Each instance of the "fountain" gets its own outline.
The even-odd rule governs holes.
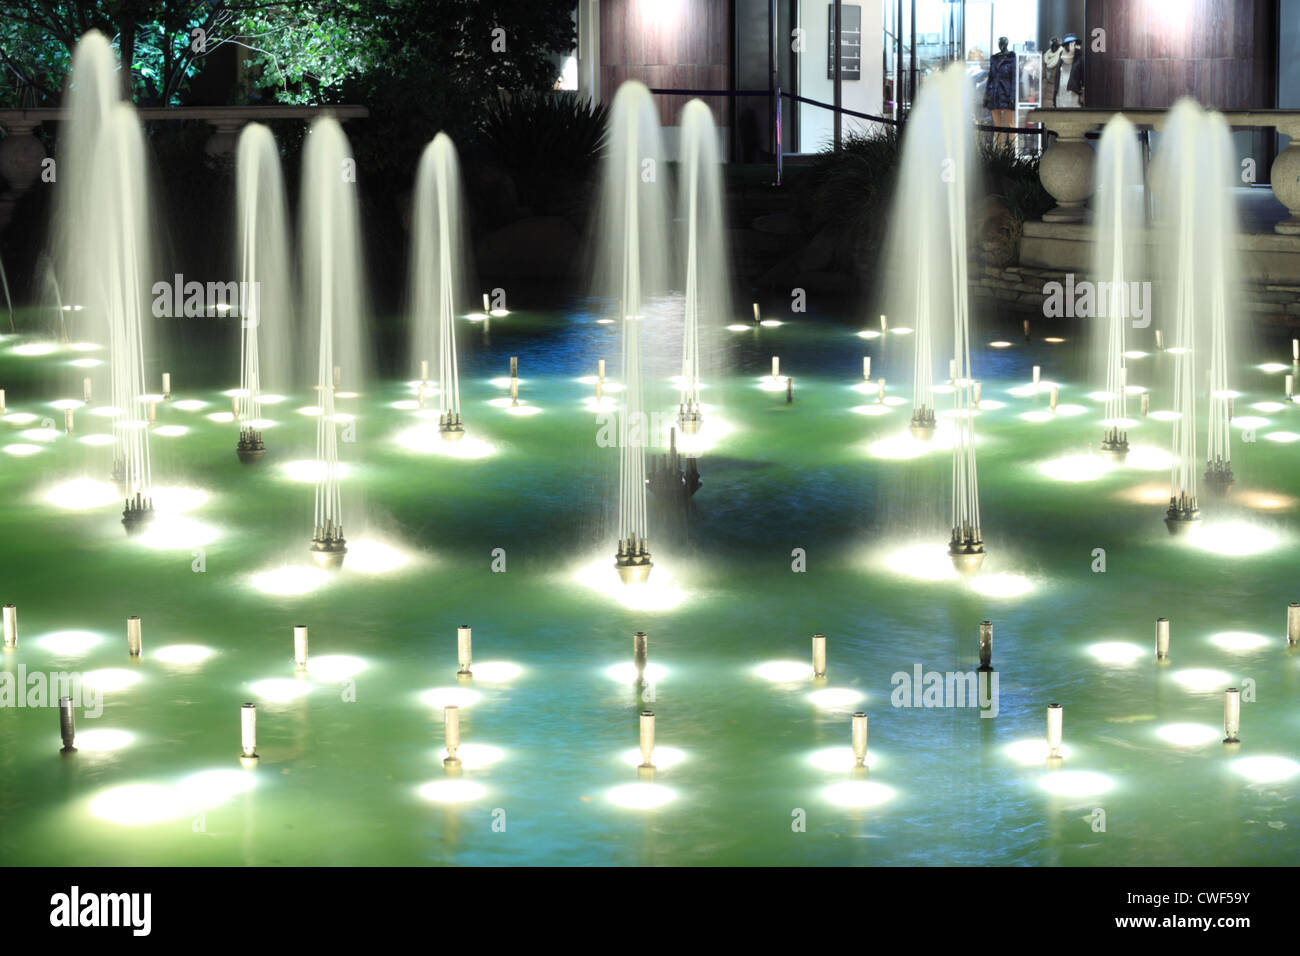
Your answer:
[[[648,528],[645,449],[650,437],[642,400],[640,330],[648,293],[664,287],[667,240],[666,206],[659,176],[662,154],[657,112],[648,88],[631,80],[619,87],[612,106],[601,190],[597,281],[621,304],[624,399],[618,412],[619,474],[618,544],[614,563],[624,584],[646,582],[653,566],[647,540]]]
[[[1139,147],[1135,127],[1121,114],[1116,114],[1105,126],[1100,140],[1096,202],[1097,234],[1094,271],[1098,285],[1097,305],[1104,311],[1101,317],[1105,323],[1105,431],[1101,445],[1103,455],[1122,461],[1128,454],[1126,390],[1125,325],[1130,320],[1129,299],[1130,282],[1140,273],[1138,236],[1143,223],[1142,174]]]
[[[456,305],[464,288],[463,245],[459,165],[454,145],[446,133],[438,133],[423,151],[416,177],[413,243],[411,265],[412,296],[415,312],[414,348],[416,356],[425,356],[435,347],[438,355],[440,412],[439,431],[443,440],[456,441],[465,435],[461,410],[455,335]],[[436,328],[436,338],[430,339],[430,328]]]
[[[919,438],[933,433],[931,346],[931,312],[952,315],[952,358],[949,363],[954,401],[952,413],[955,432],[952,454],[952,498],[949,555],[957,572],[970,575],[979,570],[985,555],[980,522],[974,430],[973,376],[970,363],[967,235],[968,185],[971,175],[973,144],[969,121],[971,92],[959,63],[930,78],[920,92],[906,134],[897,203],[915,221],[907,227],[916,242],[906,247],[912,259],[898,274],[904,290],[914,296],[913,307],[918,322],[912,432]]]
[[[1211,351],[1209,451],[1205,479],[1208,487],[1225,492],[1232,480],[1228,437],[1229,395],[1226,389],[1226,309],[1230,267],[1226,248],[1235,229],[1227,189],[1232,162],[1227,126],[1219,115],[1206,113],[1193,100],[1183,99],[1171,110],[1153,176],[1153,186],[1172,241],[1166,245],[1170,261],[1165,270],[1172,279],[1175,349],[1173,446],[1170,499],[1164,522],[1171,534],[1184,534],[1199,525],[1201,518],[1197,495],[1197,454],[1196,363],[1201,360],[1196,343],[1206,338],[1198,326],[1208,320]]]
[[[268,128],[260,124],[248,124],[240,135],[237,157],[237,205],[239,220],[239,248],[241,279],[241,372],[236,408],[239,436],[236,450],[240,461],[247,464],[262,460],[266,449],[260,425],[262,387],[267,380],[283,381],[290,305],[287,224],[287,214],[277,146]],[[263,326],[267,315],[273,320],[269,330]]]
[[[1210,390],[1208,416],[1206,486],[1213,494],[1226,495],[1234,481],[1231,464],[1230,429],[1232,393],[1228,382],[1227,311],[1228,293],[1236,286],[1232,242],[1237,230],[1233,203],[1224,189],[1211,189],[1200,212],[1207,218],[1202,237],[1207,247],[1208,270],[1204,273],[1208,288],[1210,336]],[[1221,114],[1211,113],[1204,116],[1202,123],[1206,144],[1204,159],[1207,167],[1204,181],[1213,184],[1230,183],[1236,163],[1229,127]]]
[[[60,155],[66,155],[58,200],[58,243],[66,274],[72,277],[73,302],[90,303],[89,313],[101,322],[109,347],[112,403],[116,411],[113,430],[113,477],[124,501],[122,522],[129,536],[141,533],[154,516],[147,421],[144,417],[144,352],[142,318],[148,308],[145,293],[151,274],[147,251],[149,201],[146,195],[143,132],[132,105],[119,101],[115,56],[105,37],[93,30],[83,38],[74,55],[71,113]]]
[[[679,217],[685,231],[683,350],[678,419],[682,434],[690,436],[697,435],[702,424],[700,342],[700,318],[713,319],[730,314],[730,291],[727,280],[728,270],[717,133],[710,108],[698,98],[686,103],[681,115],[682,157],[678,199]]]
[[[359,380],[361,358],[358,229],[356,199],[353,184],[344,173],[352,163],[349,144],[338,121],[326,116],[312,123],[304,156],[303,205],[304,292],[309,304],[307,315],[317,317],[319,325],[315,511],[311,553],[319,566],[334,569],[341,566],[347,549],[343,531],[338,443],[338,416],[335,405],[343,370],[335,364],[340,354],[356,364],[348,366]]]

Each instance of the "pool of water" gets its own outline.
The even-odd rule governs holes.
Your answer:
[[[227,389],[236,379],[230,354],[193,348],[172,353],[173,400],[160,404],[151,445],[160,516],[150,539],[127,540],[108,476],[111,449],[85,442],[110,422],[79,408],[70,437],[51,401],[80,397],[79,352],[21,355],[24,337],[0,338],[0,385],[9,393],[0,441],[0,602],[18,605],[21,644],[2,661],[9,672],[89,671],[107,690],[97,719],[78,712],[78,753],[63,757],[53,708],[0,707],[0,859],[12,864],[1284,864],[1300,852],[1298,662],[1285,643],[1285,606],[1300,597],[1295,575],[1299,412],[1282,397],[1282,373],[1236,365],[1237,415],[1263,419],[1234,429],[1235,487],[1227,502],[1205,499],[1202,540],[1171,539],[1164,528],[1170,424],[1148,417],[1129,431],[1136,451],[1122,468],[1096,458],[1102,415],[1078,342],[972,343],[984,400],[977,427],[987,563],[971,583],[944,573],[950,463],[941,432],[931,447],[904,440],[910,403],[910,342],[904,334],[865,341],[843,326],[812,320],[723,336],[728,374],[707,379],[706,423],[730,427],[701,458],[702,486],[688,515],[651,514],[655,593],[641,601],[584,583],[584,567],[610,574],[617,450],[599,446],[588,377],[602,355],[618,378],[618,330],[578,307],[463,326],[462,399],[473,457],[450,457],[412,403],[411,375],[385,375],[339,405],[355,416],[343,505],[352,554],[335,576],[282,570],[307,567],[313,492],[308,480],[316,429],[306,388],[266,407],[268,456],[258,467],[238,463]],[[972,671],[981,619],[995,624],[996,717],[970,707],[895,706],[896,674]],[[656,712],[661,807],[627,808],[640,710]],[[441,789],[442,713],[438,688],[459,691],[467,765],[454,790]],[[809,662],[811,634],[828,635],[829,675],[770,681],[755,671],[770,661]],[[663,669],[647,692],[607,670],[632,662],[632,633],[648,632],[651,662]],[[1168,410],[1169,355],[1134,360],[1129,381],[1152,387],[1151,411]],[[852,710],[869,714],[871,770],[858,777],[845,764]],[[1066,759],[1054,768],[1039,755],[1049,701],[1063,704]],[[473,625],[475,662],[511,662],[457,683],[456,625]],[[1221,745],[1224,687],[1247,690],[1239,747]],[[239,708],[258,703],[258,766],[240,767]],[[773,353],[795,380],[795,401],[761,387]],[[310,626],[313,671],[294,674],[292,625]],[[666,374],[653,374],[646,407],[671,413],[676,396]],[[522,416],[503,403],[509,355],[520,356]],[[888,380],[888,405],[860,385],[863,353]],[[144,656],[131,664],[124,634],[126,616],[143,617]],[[1153,621],[1172,619],[1171,661],[1153,660]],[[1034,363],[1061,388],[1055,415],[1046,388],[1028,388]]]

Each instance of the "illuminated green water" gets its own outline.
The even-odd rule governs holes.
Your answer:
[[[391,404],[413,396],[395,379],[357,399],[357,440],[342,452],[352,463],[349,539],[378,535],[414,558],[403,570],[369,577],[350,567],[310,596],[272,597],[251,587],[251,574],[308,558],[312,488],[284,476],[283,462],[310,457],[314,431],[306,392],[268,410],[268,461],[246,469],[234,457],[235,427],[205,417],[229,409],[228,382],[201,349],[172,363],[175,397],[209,402],[200,412],[161,406],[157,424],[187,426],[184,436],[152,438],[155,484],[203,489],[208,499],[188,517],[217,530],[197,574],[191,547],[159,552],[125,540],[118,504],[71,512],[43,503],[43,491],[73,477],[106,478],[110,452],[76,441],[107,423],[79,411],[76,435],[46,443],[30,458],[0,453],[0,600],[19,605],[21,641],[9,669],[134,669],[142,680],[109,696],[98,721],[78,715],[78,731],[113,727],[135,735],[123,750],[61,757],[54,710],[0,709],[0,862],[15,864],[667,864],[712,863],[1202,864],[1295,862],[1297,777],[1261,785],[1233,772],[1233,760],[1262,755],[1297,759],[1297,662],[1284,646],[1284,606],[1300,597],[1294,570],[1298,445],[1267,440],[1269,432],[1300,430],[1295,407],[1264,415],[1247,406],[1281,394],[1281,378],[1241,364],[1237,412],[1268,418],[1252,445],[1234,439],[1238,483],[1231,506],[1205,502],[1206,518],[1243,520],[1279,536],[1267,553],[1223,558],[1169,539],[1161,522],[1167,471],[1121,468],[1084,483],[1049,479],[1037,463],[1090,450],[1102,433],[1074,343],[976,350],[984,397],[1008,403],[979,417],[981,488],[989,573],[1027,574],[1034,590],[1016,598],[983,597],[956,581],[917,581],[883,569],[884,556],[911,542],[944,543],[949,457],[940,451],[907,462],[874,458],[868,445],[905,427],[906,405],[874,418],[849,411],[875,398],[852,390],[865,349],[897,395],[909,395],[905,340],[865,343],[842,329],[810,322],[731,338],[737,372],[704,396],[736,430],[706,457],[690,531],[650,537],[657,561],[684,585],[688,599],[671,612],[635,612],[572,580],[577,565],[611,558],[615,450],[595,447],[595,417],[582,406],[598,354],[616,375],[617,331],[576,313],[562,334],[542,334],[549,316],[516,316],[494,323],[490,347],[469,326],[461,383],[467,428],[497,451],[476,462],[415,453],[392,440],[417,420]],[[481,799],[450,807],[423,800],[418,788],[440,778],[441,712],[419,701],[424,690],[455,685],[455,626],[473,624],[476,660],[511,660],[524,670],[509,684],[486,686],[462,717],[462,740],[502,748],[502,762],[464,776],[486,788]],[[810,704],[811,680],[777,686],[752,675],[764,660],[806,660],[813,631],[830,638],[829,687],[862,691],[877,762],[868,778],[894,789],[892,800],[866,811],[833,805],[823,791],[851,775],[814,768],[812,751],[849,744],[849,713]],[[259,759],[251,791],[147,825],[125,826],[94,817],[90,801],[115,786],[176,783],[201,770],[238,770],[239,704],[259,700]],[[1001,712],[890,707],[892,673],[973,668],[979,620],[994,621]],[[1004,747],[1042,734],[1047,702],[1062,702],[1070,756],[1061,770],[1104,773],[1113,788],[1097,797],[1061,798],[1040,788],[1049,770],[1015,764]],[[0,341],[0,380],[11,411],[62,419],[46,402],[80,394],[66,350],[43,357],[16,356]],[[1155,733],[1175,721],[1222,727],[1222,684],[1195,694],[1174,679],[1186,668],[1213,668],[1254,685],[1257,702],[1243,704],[1241,748],[1171,746]],[[299,701],[277,705],[254,696],[252,681],[293,677],[291,625],[310,624],[313,653],[362,657],[352,700],[323,680]],[[656,776],[677,798],[654,812],[617,807],[606,794],[637,776],[621,755],[637,745],[637,713],[654,708],[660,746],[681,748],[687,759]],[[633,631],[649,632],[651,660],[668,668],[648,706],[604,669],[630,660]],[[1047,407],[1047,396],[1011,397],[1036,360],[1084,414],[1031,424],[1018,416]],[[521,355],[522,397],[543,411],[526,419],[488,405],[511,354]],[[103,640],[85,654],[59,659],[38,641],[60,628],[96,631]],[[773,352],[796,379],[796,403],[755,387]],[[1144,654],[1128,666],[1099,664],[1087,651],[1100,640],[1134,642]],[[215,656],[188,668],[162,663],[151,652],[180,643],[211,647]],[[1149,655],[1154,617],[1173,619],[1173,662],[1160,668]],[[1231,629],[1267,636],[1263,649],[1231,653],[1209,639]],[[126,656],[123,618],[143,616],[145,659],[133,668]],[[1169,425],[1149,420],[1131,431],[1133,442],[1166,447]],[[1139,360],[1129,380],[1149,384],[1165,355]],[[28,441],[13,422],[0,424],[0,447]],[[1093,573],[1093,548],[1106,549],[1107,572]],[[794,548],[806,550],[807,572],[791,571]],[[494,548],[505,549],[507,571],[491,571]],[[1106,832],[1093,832],[1093,809],[1105,810]],[[796,809],[806,811],[806,833],[791,829]]]

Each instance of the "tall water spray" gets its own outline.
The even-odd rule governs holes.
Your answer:
[[[622,326],[623,406],[618,410],[619,476],[618,542],[615,565],[625,584],[644,582],[653,568],[648,543],[645,448],[651,437],[643,406],[639,325],[645,320],[645,306],[650,296],[665,288],[668,240],[666,210],[661,173],[662,151],[658,118],[650,91],[640,82],[630,81],[621,85],[613,101],[603,169],[598,240],[598,287],[611,299],[617,299]]]
[[[411,268],[412,298],[415,310],[414,333],[414,354],[422,358],[437,350],[440,409],[439,430],[444,440],[459,440],[465,433],[461,413],[455,333],[456,305],[463,300],[465,274],[463,252],[464,242],[459,165],[455,146],[445,133],[439,133],[425,149],[419,162],[414,203],[414,232]]]
[[[236,451],[241,461],[249,463],[261,460],[266,452],[261,429],[261,397],[267,381],[283,388],[286,373],[287,347],[291,331],[291,276],[288,259],[287,211],[278,152],[274,138],[268,128],[256,123],[246,126],[240,136],[237,155],[237,205],[239,225],[238,254],[241,282],[240,386],[237,401],[239,438]]]
[[[1094,267],[1100,321],[1103,325],[1105,384],[1105,431],[1101,445],[1102,453],[1121,460],[1129,450],[1126,428],[1130,425],[1127,415],[1126,326],[1135,313],[1130,307],[1131,295],[1141,273],[1140,240],[1144,215],[1142,168],[1136,129],[1122,114],[1115,114],[1104,127],[1098,150],[1096,200],[1096,239]]]
[[[305,152],[302,202],[303,286],[308,316],[316,320],[319,328],[317,379],[317,476],[311,552],[318,565],[330,568],[340,567],[347,551],[343,528],[339,454],[339,419],[336,403],[344,375],[361,387],[362,371],[358,229],[354,169],[349,145],[338,121],[325,116],[312,124]]]
[[[103,264],[98,259],[102,238],[88,228],[88,217],[106,197],[96,194],[96,178],[102,173],[97,158],[101,132],[113,108],[122,100],[122,86],[116,57],[108,39],[94,29],[83,36],[74,50],[68,84],[68,115],[59,132],[53,268],[67,308],[61,316],[65,327],[70,316],[80,320],[76,336],[103,344],[109,341],[108,314],[95,297],[101,295],[99,270]]]
[[[1207,466],[1204,477],[1207,488],[1216,493],[1226,493],[1234,480],[1231,464],[1230,427],[1233,394],[1229,381],[1227,315],[1229,298],[1238,288],[1234,241],[1237,231],[1235,209],[1225,185],[1231,181],[1236,169],[1236,157],[1232,147],[1230,130],[1222,113],[1207,113],[1202,119],[1205,141],[1206,180],[1211,186],[1202,210],[1206,220],[1203,238],[1206,244],[1207,268],[1201,278],[1208,283],[1207,297],[1210,332],[1210,390],[1208,411]]]
[[[120,103],[113,107],[101,128],[95,152],[97,174],[93,182],[96,201],[88,217],[91,234],[97,238],[98,282],[87,286],[93,308],[104,310],[108,323],[113,405],[119,410],[115,425],[115,478],[120,482],[125,500],[123,523],[130,535],[140,531],[153,517],[148,421],[144,418],[144,350],[142,320],[145,310],[149,274],[145,249],[147,210],[144,181],[145,162],[142,130],[132,105]]]
[[[985,555],[980,519],[974,428],[973,378],[970,361],[967,247],[968,191],[972,172],[971,89],[960,64],[927,78],[919,93],[906,130],[894,218],[894,259],[887,296],[892,306],[914,320],[914,388],[912,430],[918,438],[928,438],[935,430],[933,351],[950,345],[954,436],[951,467],[952,476],[950,558],[961,573],[975,573]]]
[[[684,290],[683,341],[678,419],[683,435],[692,436],[698,433],[703,421],[700,394],[702,372],[701,319],[705,322],[706,343],[710,340],[708,334],[720,318],[730,314],[730,294],[717,133],[711,111],[702,100],[691,99],[681,113],[681,168],[678,191],[678,218],[684,231],[683,286]],[[691,442],[682,443],[687,454],[691,453]]]
[[[1153,182],[1159,215],[1170,238],[1165,244],[1168,260],[1165,270],[1172,287],[1168,296],[1175,328],[1174,419],[1170,501],[1165,520],[1170,533],[1184,533],[1199,524],[1197,432],[1197,371],[1204,359],[1199,349],[1209,342],[1209,404],[1210,420],[1206,480],[1210,486],[1223,491],[1231,481],[1228,422],[1226,315],[1228,297],[1235,283],[1231,249],[1236,229],[1228,189],[1234,164],[1227,125],[1219,115],[1204,112],[1193,100],[1183,99],[1171,110],[1157,152]]]
[[[94,30],[83,37],[74,53],[70,91],[70,116],[61,133],[59,193],[57,197],[56,253],[76,310],[89,316],[95,328],[84,330],[108,343],[112,402],[114,409],[113,477],[119,485],[125,504],[122,521],[129,535],[139,533],[153,517],[152,489],[148,429],[144,405],[144,327],[151,276],[148,252],[149,206],[146,188],[143,132],[133,107],[121,99],[116,60],[108,41]]]

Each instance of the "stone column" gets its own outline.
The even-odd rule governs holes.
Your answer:
[[[43,143],[32,133],[39,121],[22,119],[7,121],[4,128],[6,134],[0,142],[0,175],[8,185],[8,190],[0,196],[0,231],[6,227],[11,219],[15,205],[23,194],[38,181],[46,155]]]
[[[1293,133],[1289,145],[1277,155],[1271,167],[1270,180],[1274,195],[1291,212],[1289,217],[1275,224],[1274,228],[1277,233],[1285,235],[1300,235],[1300,137]]]
[[[1081,110],[1055,109],[1034,111],[1029,120],[1041,122],[1058,137],[1047,146],[1040,159],[1039,168],[1040,183],[1058,204],[1042,216],[1044,222],[1081,223],[1089,220],[1090,212],[1085,205],[1094,190],[1095,151],[1085,138],[1085,134],[1099,123],[1097,118]]]
[[[225,118],[208,120],[213,131],[205,146],[205,151],[207,155],[215,159],[234,158],[237,148],[239,135],[247,120],[246,116],[239,118]]]

